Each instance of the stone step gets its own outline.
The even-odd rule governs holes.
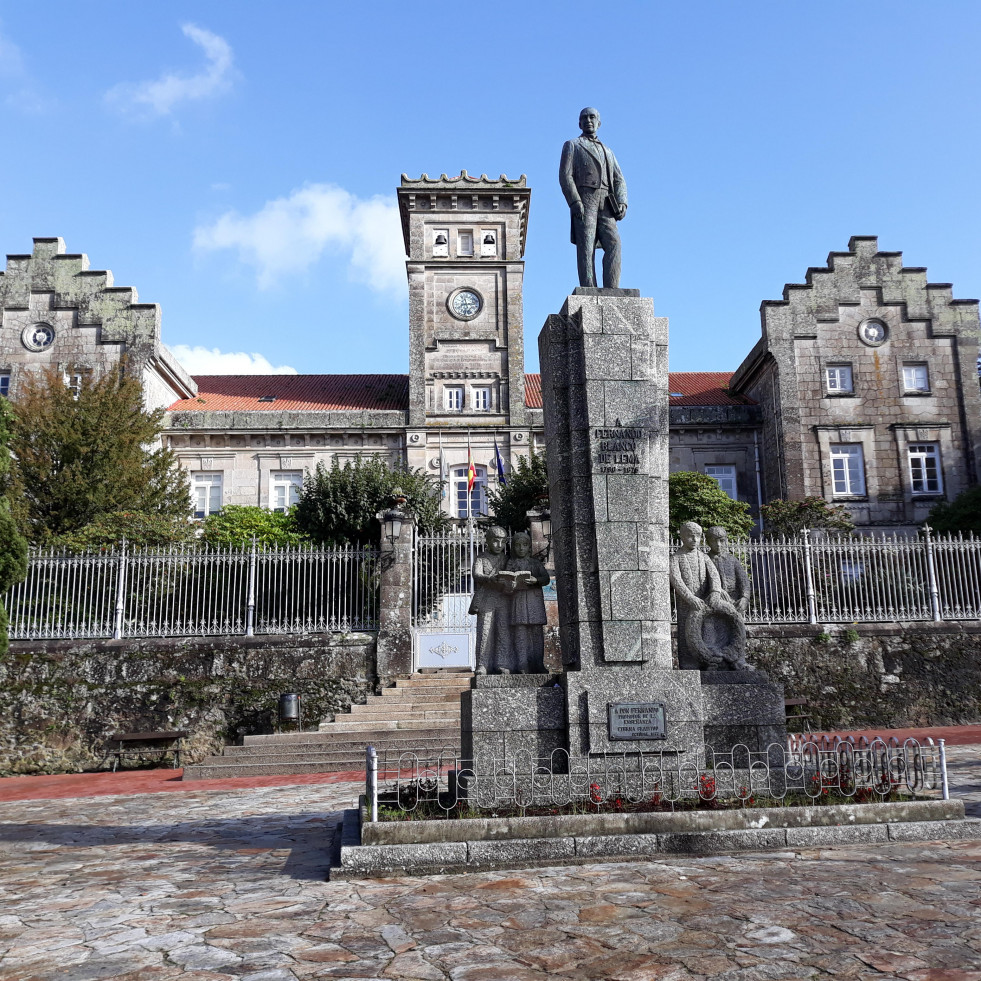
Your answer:
[[[250,778],[258,776],[288,775],[333,772],[342,772],[349,770],[364,772],[363,757],[358,765],[340,765],[335,768],[320,762],[251,764],[228,763],[223,757],[215,757],[216,762],[185,768],[183,775],[184,780],[222,779],[235,777]]]
[[[226,747],[221,758],[230,762],[243,763],[258,761],[267,757],[307,757],[327,760],[335,757],[349,759],[364,759],[366,745],[374,745],[379,755],[387,754],[412,753],[427,757],[439,755],[443,751],[459,753],[459,733],[447,733],[446,739],[423,742],[383,739],[371,744],[360,741],[334,741],[320,743],[286,744],[270,744],[262,746],[240,747]]]
[[[345,745],[350,744],[360,746],[362,750],[372,740],[366,739],[362,733],[346,734],[337,730],[332,723],[324,729],[300,733],[291,733],[245,736],[241,747],[225,747],[226,751],[273,745],[282,746],[311,744],[320,746],[332,744]],[[458,741],[460,729],[458,722],[448,726],[435,726],[429,724],[429,731],[422,730],[419,735],[405,737],[391,734],[399,730],[389,730],[378,733],[378,741],[389,743],[405,742],[415,745],[428,744],[447,740],[448,735],[452,743]],[[378,727],[368,726],[366,731],[370,733],[373,728],[378,732]]]
[[[469,688],[472,675],[468,673],[463,675],[444,676],[440,675],[415,675],[409,678],[396,678],[395,685],[396,689],[446,688]]]
[[[344,715],[343,720],[325,724],[326,728],[322,731],[337,733],[350,733],[387,732],[398,730],[417,730],[424,731],[433,727],[448,728],[454,724],[459,725],[459,717],[443,716],[437,719],[426,719],[422,720],[410,719],[404,721],[398,720],[370,720],[362,722],[354,721],[348,721],[349,717]]]
[[[368,705],[352,705],[351,713],[335,716],[335,721],[350,719],[362,721],[373,718],[384,720],[402,720],[410,718],[425,719],[450,718],[460,719],[460,708],[450,703],[441,703],[435,706],[414,704],[398,705],[394,708],[369,703]]]
[[[319,764],[325,772],[341,769],[364,769],[365,759],[365,747],[361,746],[353,750],[337,751],[322,748],[315,751],[295,752],[290,748],[284,748],[280,751],[274,751],[276,747],[268,747],[266,752],[247,755],[231,755],[211,756],[202,761],[201,766],[230,765],[256,765],[287,764],[291,765],[299,763]],[[427,760],[440,755],[437,751],[428,753],[424,751],[412,752],[404,751],[407,760],[414,755]],[[399,751],[390,751],[386,754],[384,749],[380,750],[376,747],[380,759],[396,760],[400,755]],[[446,757],[459,756],[459,746],[449,746],[440,747]]]
[[[470,690],[468,685],[467,688],[445,690],[441,689],[429,691],[415,691],[402,688],[388,688],[382,690],[381,696],[371,696],[370,701],[381,701],[387,704],[405,702],[451,702],[458,701],[462,691]]]

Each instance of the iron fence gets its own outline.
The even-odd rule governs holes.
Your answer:
[[[240,548],[120,548],[94,554],[76,555],[42,550],[31,555],[26,580],[13,586],[3,598],[10,618],[9,634],[12,639],[57,638],[119,638],[127,636],[185,636],[317,633],[377,629],[378,621],[379,552],[355,547],[308,547],[270,548],[247,546]]]
[[[581,811],[675,810],[703,806],[787,806],[826,803],[876,803],[908,796],[949,798],[944,741],[851,738],[813,739],[792,736],[785,745],[773,744],[758,752],[740,745],[725,753],[706,749],[704,759],[691,759],[679,754],[644,752],[575,757],[560,749],[541,759],[526,755],[480,761],[477,767],[450,752],[433,756],[398,751],[378,753],[368,746],[366,764],[366,797],[370,820],[397,819],[415,811],[417,816],[449,817],[472,809],[506,815],[541,808],[569,807]]]
[[[981,539],[962,535],[935,536],[926,526],[919,538],[882,535],[820,538],[807,531],[792,538],[752,540],[731,543],[731,551],[747,568],[752,588],[751,601],[745,617],[747,623],[841,623],[981,619]]]

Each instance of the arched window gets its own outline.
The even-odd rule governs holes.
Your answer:
[[[475,480],[470,494],[469,507],[467,490],[468,480],[468,473],[467,466],[453,468],[452,474],[452,505],[454,509],[454,517],[461,518],[487,513],[486,495],[487,481],[487,472],[485,467],[475,466]]]

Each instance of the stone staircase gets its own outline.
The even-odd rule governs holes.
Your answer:
[[[366,745],[374,745],[380,754],[403,751],[435,755],[442,751],[455,754],[460,753],[460,693],[470,688],[471,673],[439,671],[397,679],[395,686],[383,689],[381,695],[369,695],[366,704],[352,704],[350,713],[337,716],[334,721],[321,723],[319,730],[245,736],[242,746],[226,746],[221,756],[208,757],[200,765],[185,767],[183,779],[188,780],[364,770]]]

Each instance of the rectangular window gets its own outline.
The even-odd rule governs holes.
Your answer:
[[[832,472],[833,492],[835,496],[865,496],[864,463],[862,446],[858,444],[841,444],[831,446],[830,451]]]
[[[474,253],[474,244],[472,231],[461,231],[458,232],[458,255],[463,256],[472,256]]]
[[[220,512],[222,503],[222,473],[205,473],[197,472],[192,474],[192,496],[194,507],[194,517],[203,518],[210,514]]]
[[[481,237],[481,249],[480,253],[482,257],[493,257],[497,255],[497,245],[495,232],[485,229],[480,233]]]
[[[433,257],[447,257],[448,253],[449,233],[448,229],[433,229]]]
[[[926,364],[907,364],[903,366],[903,383],[904,391],[908,392],[925,393],[930,391],[928,369]]]
[[[836,394],[853,392],[852,370],[850,365],[828,365],[825,370],[825,386],[827,392]]]
[[[913,494],[939,494],[943,492],[939,448],[938,444],[914,444],[909,446],[908,453],[912,490]]]
[[[11,377],[9,373],[0,373],[0,396],[6,397],[9,396],[10,382]]]
[[[461,411],[464,407],[464,391],[463,387],[454,387],[444,387],[444,408],[453,411]]]
[[[468,471],[466,466],[453,469],[454,498],[456,510],[456,517],[463,518],[482,514],[486,514],[486,496],[487,474],[485,467],[475,467],[475,480],[468,499]]]
[[[284,511],[296,504],[299,500],[303,482],[303,472],[289,471],[287,472],[272,472],[270,479],[270,508],[275,511]]]
[[[721,489],[733,500],[737,500],[736,471],[735,466],[721,465],[707,465],[704,472],[715,479],[718,483]]]
[[[79,398],[80,393],[83,381],[83,373],[72,373],[64,372],[63,376],[63,380],[66,387],[70,389],[75,400]]]
[[[491,411],[491,390],[487,387],[480,387],[472,389],[473,403],[473,409],[476,411]]]

